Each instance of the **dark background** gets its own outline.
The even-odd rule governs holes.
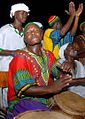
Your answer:
[[[41,22],[44,26],[45,29],[46,27],[47,29],[48,25],[47,21],[50,15],[58,15],[61,19],[63,24],[65,24],[69,16],[63,11],[66,9],[68,10],[68,5],[71,0],[0,0],[0,27],[5,24],[9,23],[10,22],[10,18],[9,13],[10,15],[10,8],[12,4],[13,6],[13,4],[22,2],[29,6],[30,10],[31,10],[30,15],[27,20],[27,22],[30,21],[37,21]],[[76,9],[78,8],[78,4],[82,2],[84,3],[84,8],[83,12],[80,17],[79,22],[80,25],[80,22],[85,21],[85,0],[73,0],[74,4],[75,2],[76,8]]]

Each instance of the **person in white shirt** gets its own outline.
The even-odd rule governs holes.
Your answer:
[[[0,28],[0,48],[7,50],[12,50],[21,49],[25,47],[25,44],[23,40],[23,29],[22,24],[25,23],[26,19],[27,21],[27,16],[28,16],[30,11],[28,6],[27,6],[23,3],[19,3],[15,4],[11,6],[10,15],[11,18],[14,19],[13,23],[10,23],[5,25]],[[0,71],[8,71],[10,60],[11,62],[12,57],[10,56],[0,56]]]
[[[74,85],[69,87],[68,90],[69,90],[75,93],[80,95],[81,96],[85,98],[85,71],[84,66],[80,61],[76,60],[77,52],[77,50],[75,49],[73,44],[70,44],[68,43],[64,45],[60,48],[59,53],[59,55],[61,59],[58,61],[61,63],[66,60],[68,60],[70,64],[72,71],[71,69],[72,77],[73,79],[75,84]]]

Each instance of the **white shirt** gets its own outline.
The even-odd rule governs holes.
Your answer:
[[[76,69],[72,72],[72,77],[75,78],[81,78],[85,77],[85,66],[79,61],[75,60]],[[80,96],[85,98],[85,85],[73,85],[75,86],[71,86],[67,89],[70,90],[70,91],[75,93],[79,95],[80,95]],[[61,58],[63,59],[59,59],[58,61],[62,64],[65,60],[66,59]]]
[[[21,49],[25,47],[25,42],[24,44],[23,36],[19,35],[18,30],[14,28],[12,24],[6,24],[8,25],[4,25],[4,26],[0,28],[0,48],[7,50],[12,50]],[[13,57],[11,56],[0,56],[0,71],[8,71],[10,61],[11,61]]]
[[[76,69],[76,75],[73,71],[73,76],[72,74],[73,78],[80,78],[81,76],[81,78],[85,77],[85,71],[84,67],[82,63],[76,60],[75,59]],[[69,90],[75,93],[80,95],[81,96],[85,98],[85,85],[76,85],[78,86],[73,86],[69,87]]]

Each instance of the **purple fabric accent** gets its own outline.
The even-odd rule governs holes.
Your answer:
[[[19,113],[24,112],[29,110],[47,110],[50,111],[49,107],[46,106],[45,104],[42,104],[42,103],[35,100],[31,100],[31,99],[30,100],[22,100],[16,104],[13,111],[13,113],[12,113],[13,115],[11,116],[11,115],[8,115],[8,118],[7,119],[13,119],[14,116],[18,115]],[[12,116],[13,116],[13,117]]]

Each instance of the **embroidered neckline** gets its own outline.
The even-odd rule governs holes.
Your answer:
[[[12,31],[16,31],[14,32],[22,37],[24,35],[22,30],[21,34],[18,29],[14,28],[15,27],[11,24],[8,25],[14,30]]]
[[[48,84],[48,77],[49,79],[48,66],[47,58],[45,53],[46,52],[42,50],[42,57],[35,55],[37,54],[32,53],[26,49],[23,50],[29,53],[28,54],[32,56],[36,61],[40,67],[42,71],[41,70],[41,75],[43,79],[43,81],[44,81],[47,86]],[[44,58],[44,59],[43,60],[43,58]],[[39,60],[40,59],[42,60]]]

